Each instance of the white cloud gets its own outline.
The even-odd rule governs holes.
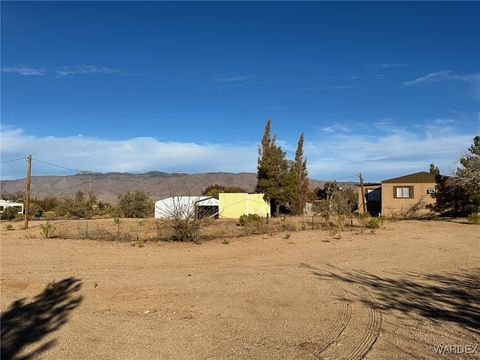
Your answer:
[[[409,64],[395,63],[383,63],[385,64],[380,64],[378,65],[382,68],[401,68],[409,66],[407,65]]]
[[[11,73],[16,73],[23,76],[42,76],[46,75],[46,70],[41,68],[36,67],[32,67],[20,65],[18,66],[2,66],[1,70],[2,72]]]
[[[396,127],[392,119],[386,119],[377,123],[371,122],[370,126],[372,131],[367,131],[365,127],[353,128],[344,128],[340,125],[325,127],[322,134],[313,140],[306,133],[305,153],[308,158],[308,167],[311,178],[320,179],[336,179],[362,172],[368,181],[375,181],[428,169],[429,163],[434,162],[446,175],[456,168],[458,158],[466,151],[479,128],[461,133],[459,129],[453,128],[450,121],[433,121],[411,128]],[[102,172],[144,172],[148,171],[183,172],[255,172],[257,163],[257,143],[225,144],[205,144],[182,142],[165,142],[149,137],[140,137],[121,140],[108,140],[82,136],[55,137],[51,136],[42,137],[32,136],[19,129],[7,128],[1,129],[1,146],[2,160],[16,159],[30,153],[36,158],[75,169]],[[25,164],[20,161],[2,165],[2,178],[23,177]],[[34,175],[59,174],[73,173],[39,163],[34,161],[33,169]],[[292,159],[296,144],[278,140],[280,145],[285,149]]]
[[[355,88],[357,86],[346,84],[342,85],[336,85],[330,86],[327,88],[334,90],[339,90]]]
[[[405,81],[402,86],[411,86],[420,84],[425,83],[437,82],[448,81],[457,81],[468,82],[473,83],[480,82],[480,73],[476,73],[464,75],[459,75],[454,72],[450,70],[441,70],[443,71],[434,72],[410,81]]]
[[[225,171],[230,172],[255,171],[256,166],[257,148],[255,143],[237,145],[219,144],[207,144],[172,142],[162,142],[150,137],[140,137],[121,140],[107,140],[81,136],[53,137],[54,136],[40,137],[28,135],[20,129],[1,129],[1,146],[2,160],[20,157],[30,153],[36,158],[74,169],[101,172],[142,172],[155,170],[169,172]],[[2,165],[2,170],[7,177],[9,172],[22,173],[24,164],[13,163],[7,167]],[[40,163],[35,163],[34,168],[37,175],[48,173],[58,173],[59,169],[50,168]],[[17,171],[12,166],[19,166],[22,170]]]
[[[222,83],[243,82],[246,81],[252,78],[252,76],[248,75],[237,75],[231,74],[226,76],[216,77],[214,80],[215,82]]]
[[[402,63],[376,63],[372,64],[365,64],[365,66],[377,68],[382,69],[389,69],[404,68],[409,66],[408,64]]]
[[[328,126],[323,128],[322,130],[323,132],[328,134],[331,133],[348,133],[352,131],[352,129],[344,125],[340,124],[333,124],[335,125]]]
[[[398,176],[418,171],[427,171],[429,163],[434,162],[446,174],[450,173],[456,168],[458,159],[472,142],[475,135],[473,130],[470,135],[457,133],[450,128],[446,129],[439,126],[431,126],[427,125],[411,131],[391,126],[391,128],[380,127],[380,134],[371,135],[353,132],[346,134],[331,131],[320,140],[306,142],[305,149],[309,159],[308,164],[309,172],[319,179],[333,179],[356,174],[362,172],[368,181],[376,181],[391,177]]]
[[[117,74],[120,72],[119,70],[107,67],[103,67],[95,65],[78,65],[80,66],[67,67],[63,67],[56,70],[55,73],[59,76],[65,76],[79,74]]]

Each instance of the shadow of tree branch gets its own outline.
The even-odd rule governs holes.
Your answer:
[[[72,277],[49,284],[42,293],[38,294],[31,302],[27,302],[26,299],[20,299],[13,302],[8,310],[1,314],[1,359],[9,359],[26,360],[34,358],[55,345],[57,340],[51,340],[41,345],[27,354],[23,355],[20,354],[26,346],[29,346],[39,342],[48,334],[56,331],[67,322],[69,313],[74,309],[79,306],[83,299],[83,296],[73,296],[74,293],[80,290],[82,284],[80,280]]]
[[[399,278],[378,276],[364,271],[347,271],[331,266],[328,271],[312,268],[313,273],[323,279],[339,281],[364,287],[375,297],[375,302],[364,299],[360,300],[368,306],[384,311],[397,310],[406,315],[417,315],[434,322],[445,321],[452,322],[475,332],[480,332],[480,268],[472,269],[458,273],[443,274],[401,273]]]

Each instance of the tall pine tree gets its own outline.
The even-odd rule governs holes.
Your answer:
[[[280,204],[290,209],[296,198],[295,179],[288,162],[285,157],[285,152],[276,143],[276,137],[271,132],[271,121],[269,118],[266,124],[259,151],[257,171],[257,182],[256,191],[265,194],[265,199],[275,205],[278,213]]]
[[[295,159],[292,168],[294,178],[295,186],[296,198],[293,202],[292,207],[292,211],[295,215],[299,215],[303,214],[308,197],[309,191],[309,186],[307,166],[307,161],[305,157],[303,152],[304,138],[304,133],[302,133],[298,141],[297,150],[296,149]]]

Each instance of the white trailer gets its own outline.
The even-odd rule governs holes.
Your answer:
[[[17,209],[18,209],[18,214],[23,214],[24,208],[24,204],[22,203],[12,202],[12,201],[0,199],[0,213],[3,213],[4,209],[8,208],[9,207],[13,207]]]

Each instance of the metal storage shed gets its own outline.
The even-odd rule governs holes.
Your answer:
[[[190,217],[214,217],[218,215],[219,202],[217,199],[205,196],[175,196],[156,201],[155,206],[155,219],[170,219],[177,218],[186,219]]]

